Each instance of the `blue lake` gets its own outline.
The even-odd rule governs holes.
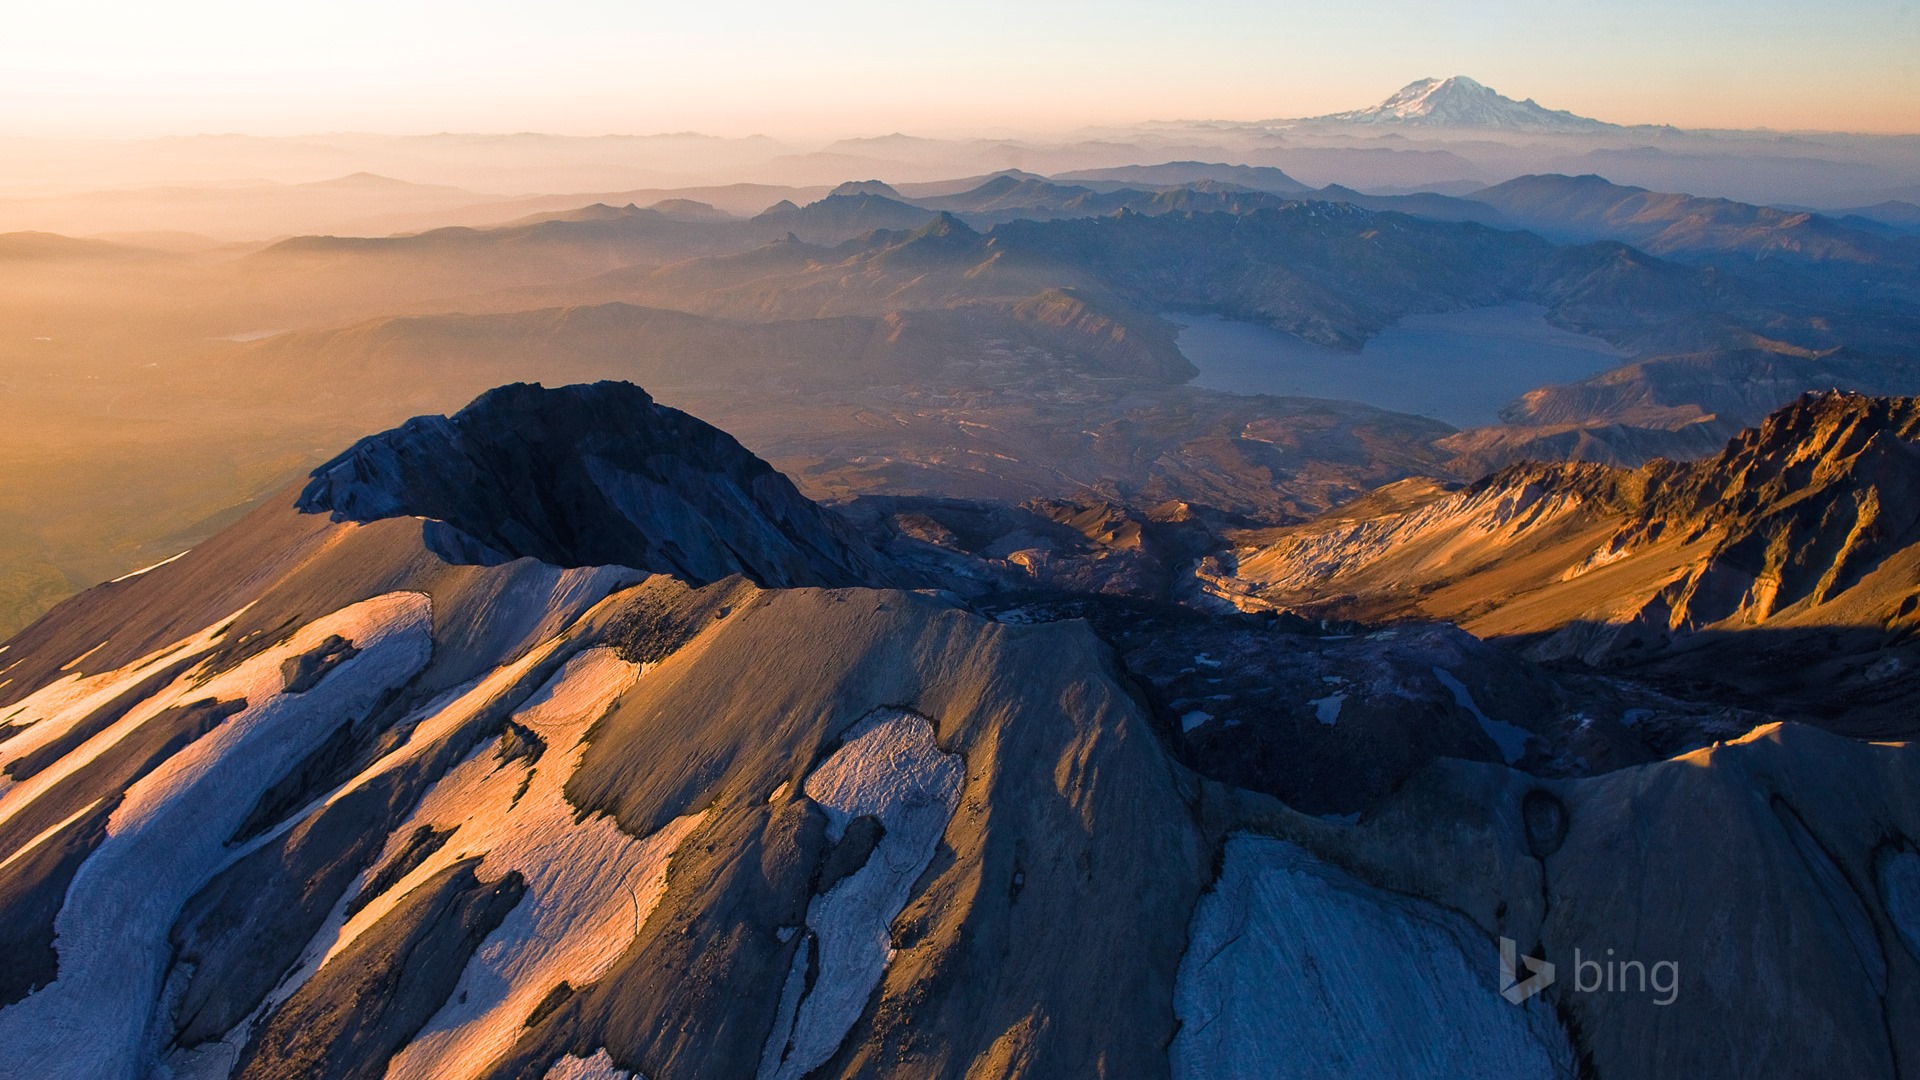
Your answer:
[[[1532,305],[1509,305],[1447,314],[1407,316],[1367,343],[1359,354],[1343,354],[1264,326],[1212,316],[1174,316],[1184,326],[1176,339],[1181,350],[1200,372],[1192,385],[1238,394],[1271,394],[1357,401],[1396,411],[1429,416],[1460,428],[1498,423],[1498,409],[1539,386],[1577,382],[1623,363],[1626,355],[1602,340],[1550,326],[1543,308]]]

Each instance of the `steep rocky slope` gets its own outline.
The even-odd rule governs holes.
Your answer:
[[[1457,631],[1391,637],[1189,614],[1189,628],[1116,651],[1099,619],[989,617],[944,593],[877,588],[764,588],[736,575],[702,585],[640,568],[446,558],[406,513],[359,522],[295,510],[288,493],[178,560],[70,599],[0,651],[0,1068],[29,1076],[568,1078],[1431,1076],[1888,1075],[1920,1053],[1920,808],[1916,751],[1776,724],[1675,760],[1545,779],[1493,742],[1534,675]],[[448,423],[379,436],[320,475],[334,493],[419,497],[432,462],[466,479],[448,525],[477,530],[474,507],[503,507],[486,536],[537,536],[557,515],[581,446],[638,469],[665,418],[637,391],[598,387],[543,395],[515,388]],[[1167,684],[1312,643],[1313,659],[1276,658],[1260,677],[1273,691],[1337,698],[1350,678],[1355,712],[1331,706],[1345,751],[1315,759],[1333,791],[1353,764],[1430,729],[1479,761],[1429,759],[1374,795],[1359,818],[1305,814],[1257,788],[1313,799],[1181,741],[1210,723],[1165,716]],[[1125,514],[1061,505],[1028,513],[1120,550],[1154,532]],[[1539,996],[1502,995],[1501,939],[1563,971]],[[1652,987],[1594,990],[1575,955],[1655,964]],[[698,549],[704,517],[621,517],[658,548]],[[708,448],[673,475],[731,490],[742,464]],[[1384,706],[1434,693],[1407,676],[1420,664],[1457,713]],[[1226,635],[1248,651],[1174,664],[1180,650]]]
[[[1477,634],[1524,639],[1536,657],[1577,657],[1591,663],[1625,662],[1699,648],[1763,648],[1751,659],[1755,674],[1799,650],[1802,663],[1827,665],[1825,684],[1802,670],[1802,697],[1860,701],[1895,713],[1914,664],[1902,637],[1913,623],[1920,556],[1920,400],[1834,393],[1808,396],[1734,438],[1714,457],[1690,463],[1657,460],[1635,471],[1594,465],[1516,465],[1454,492],[1428,488],[1411,506],[1390,500],[1377,509],[1363,502],[1307,526],[1244,538],[1231,571],[1214,579],[1213,588],[1243,604],[1301,605],[1369,615],[1408,614],[1454,619]],[[1688,663],[1711,670],[1717,665],[1696,655]]]

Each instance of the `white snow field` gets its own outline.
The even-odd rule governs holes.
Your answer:
[[[542,738],[547,747],[531,770],[521,761],[498,762],[493,739],[441,780],[389,842],[397,845],[419,825],[456,829],[449,842],[386,893],[395,898],[455,860],[485,852],[479,875],[489,881],[519,870],[528,889],[521,901],[477,950],[452,997],[388,1067],[389,1080],[455,1080],[478,1076],[516,1040],[533,1008],[562,982],[581,988],[602,976],[633,941],[665,891],[668,860],[705,814],[682,815],[645,840],[634,839],[603,814],[580,822],[563,791],[586,748],[585,735],[613,701],[636,681],[641,666],[617,658],[611,648],[592,648],[575,655],[513,719]],[[356,916],[356,923],[382,904],[377,900]]]
[[[0,711],[0,724],[22,730],[0,745],[0,769],[66,734],[73,726],[147,678],[163,671],[168,665],[212,647],[238,612],[194,635],[115,670],[89,676],[71,673]],[[148,700],[118,723],[22,784],[0,772],[0,821],[5,821],[38,794],[118,741],[124,734],[171,703]],[[69,668],[77,665],[84,656],[69,663]]]
[[[67,754],[58,767],[74,769],[166,707],[200,699],[245,700],[248,705],[131,786],[109,822],[107,837],[77,871],[55,924],[60,973],[54,981],[0,1014],[0,1042],[18,1076],[126,1076],[131,1063],[142,1059],[148,1021],[170,958],[168,930],[179,910],[232,855],[225,845],[272,782],[322,743],[345,719],[365,716],[388,690],[406,682],[426,664],[430,653],[430,603],[422,593],[392,593],[365,601],[309,623],[287,640],[200,684],[188,672],[86,745],[93,752]],[[335,634],[360,650],[306,693],[285,694],[282,662],[310,651]],[[7,793],[5,813],[30,800],[49,769]],[[129,671],[118,680],[123,690],[140,676]],[[137,667],[145,671],[165,661],[158,658]]]
[[[827,839],[839,843],[854,818],[875,816],[885,831],[863,866],[811,900],[805,921],[812,936],[801,942],[782,993],[775,1024],[762,1055],[759,1080],[799,1080],[830,1058],[856,1023],[891,956],[890,926],[909,900],[914,884],[930,863],[958,801],[964,770],[960,757],[940,750],[928,719],[903,710],[883,709],[870,714],[848,730],[841,746],[809,776],[802,790],[827,815]],[[810,992],[805,985],[810,962],[818,971]]]

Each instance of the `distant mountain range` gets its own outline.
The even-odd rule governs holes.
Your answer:
[[[1531,99],[1514,100],[1464,75],[1443,79],[1426,78],[1414,82],[1372,107],[1315,118],[1320,121],[1354,124],[1403,124],[1427,127],[1475,128],[1534,133],[1590,133],[1617,130],[1618,126],[1564,111],[1545,108]]]
[[[1208,182],[1225,183],[1252,190],[1294,196],[1308,194],[1312,188],[1277,168],[1272,167],[1209,163],[1197,161],[1177,161],[1156,165],[1139,165],[1102,169],[1092,169],[1062,173],[1052,178],[1059,181],[1090,182],[1116,182],[1124,185],[1165,187]]]
[[[1492,206],[1514,224],[1557,240],[1613,239],[1632,244],[1650,253],[1670,257],[1729,255],[1750,258],[1783,257],[1810,261],[1913,266],[1920,257],[1920,248],[1911,241],[1888,237],[1886,229],[1865,228],[1830,216],[1614,184],[1598,175],[1578,176],[1525,176],[1472,193],[1470,200]]]
[[[637,205],[512,206],[517,221],[396,236],[304,238],[197,253],[40,234],[0,235],[0,263],[23,360],[15,424],[32,426],[86,480],[19,500],[48,523],[0,528],[0,554],[31,570],[0,582],[0,632],[13,629],[74,588],[165,557],[204,538],[231,508],[360,434],[418,412],[449,410],[486,386],[523,379],[635,378],[723,421],[800,479],[808,495],[963,493],[1018,501],[1120,476],[1151,459],[1156,493],[1267,519],[1309,513],[1415,466],[1462,480],[1526,457],[1636,465],[1653,456],[1700,457],[1804,391],[1831,388],[1890,395],[1920,393],[1913,285],[1920,249],[1893,225],[1613,183],[1592,175],[1529,175],[1494,186],[1392,196],[1306,185],[1288,171],[1169,154],[1158,164],[1040,174],[1012,168],[931,185],[856,180],[837,189],[709,188]],[[1332,474],[1291,441],[1238,440],[1231,458],[1190,455],[1194,440],[1230,437],[1258,418],[1169,389],[1193,375],[1163,309],[1251,320],[1351,352],[1403,316],[1510,302],[1538,303],[1559,327],[1598,334],[1629,354],[1629,363],[1575,384],[1532,387],[1486,429],[1400,429]],[[216,385],[225,419],[132,455],[74,432],[124,428],[137,401],[147,416],[208,407]],[[1012,424],[999,393],[1071,393],[1088,421],[1056,440],[1057,421],[1035,412]],[[1151,385],[1157,424],[1099,438],[1119,392]],[[230,451],[261,463],[238,479],[191,464]],[[809,401],[804,424],[752,405],[749,387],[788,405]],[[912,427],[886,438],[848,418],[865,408]],[[266,401],[302,401],[297,422],[263,419]],[[939,422],[903,386],[938,386]],[[136,463],[148,471],[138,493],[112,487]],[[87,393],[61,405],[52,390],[85,377]],[[58,526],[60,542],[29,539]]]

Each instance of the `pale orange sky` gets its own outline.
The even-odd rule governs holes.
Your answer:
[[[1292,4],[1205,0],[1178,6],[1133,0],[1045,5],[985,0],[935,11],[892,3],[667,5],[603,0],[380,0],[248,0],[68,0],[0,14],[10,57],[0,68],[0,135],[146,135],[222,131],[277,134],[323,131],[537,130],[573,134],[675,130],[803,136],[906,131],[1050,130],[1152,119],[1303,117],[1370,104],[1417,77],[1467,74],[1510,95],[1616,122],[1920,133],[1920,0],[1613,2],[1474,0]]]

